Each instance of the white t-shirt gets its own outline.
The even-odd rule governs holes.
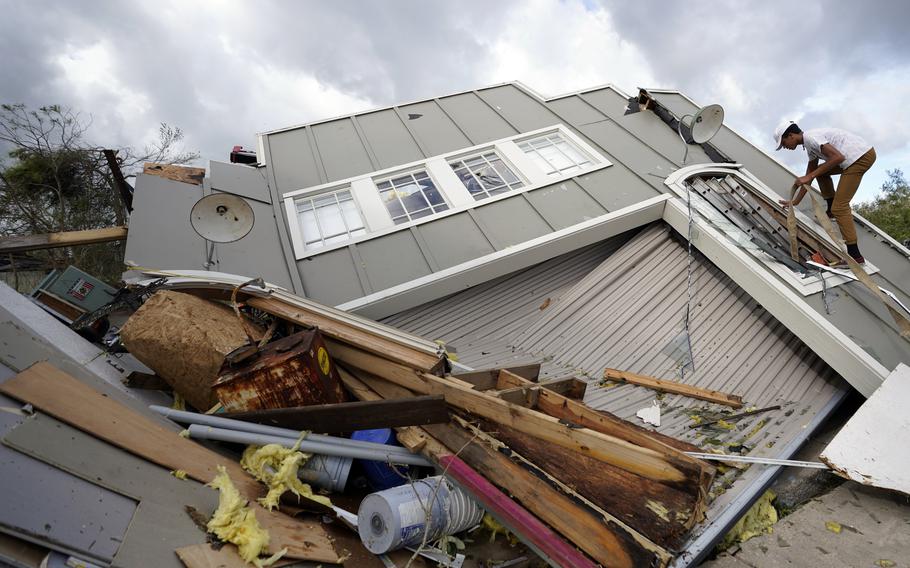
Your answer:
[[[803,131],[803,145],[808,154],[809,160],[819,159],[823,161],[827,159],[821,151],[821,145],[829,144],[838,150],[844,157],[844,161],[838,166],[845,170],[872,148],[872,145],[859,136],[837,128],[821,128]]]

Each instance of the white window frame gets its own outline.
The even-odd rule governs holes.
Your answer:
[[[572,157],[568,155],[556,146],[557,145],[548,139],[552,135],[561,136],[561,132],[549,132],[532,137],[525,137],[516,141],[516,145],[527,155],[536,154],[554,170],[546,173],[549,179],[559,179],[576,175],[574,171],[584,171],[589,164],[594,162],[594,158],[586,153],[582,150],[576,147],[572,149],[577,152],[585,159],[585,163],[579,163]],[[563,171],[570,168],[559,168],[555,166],[536,148],[532,147],[528,150],[521,148],[522,144],[529,144],[540,139],[545,139],[559,153],[572,163],[572,171]],[[570,147],[574,146],[572,141],[562,137],[563,141]]]
[[[412,213],[408,211],[403,201],[399,197],[399,203],[401,203],[407,221],[400,223],[396,223],[396,226],[401,226],[422,219],[443,213],[451,208],[451,204],[446,200],[445,195],[439,187],[431,172],[426,168],[417,168],[405,171],[400,171],[390,175],[381,176],[374,176],[373,181],[376,187],[376,191],[380,193],[380,198],[382,201],[382,191],[378,185],[385,182],[391,183],[394,179],[410,175],[414,183],[419,185],[415,175],[424,172],[439,193],[445,206],[445,209],[437,212],[433,211],[436,206],[431,205],[424,194],[424,198],[427,202],[430,213],[420,217],[412,218]],[[383,199],[383,205],[388,213],[388,207]],[[392,218],[393,223],[396,221]],[[389,213],[390,218],[392,213]]]
[[[329,191],[321,191],[297,196],[285,203],[289,221],[293,220],[293,225],[296,230],[292,235],[295,248],[299,247],[311,251],[320,251],[332,248],[369,233],[367,223],[356,197],[350,186],[341,186]],[[362,222],[365,233],[361,235],[350,235],[350,230],[347,226],[347,222],[342,213],[342,221],[345,225],[349,237],[344,242],[325,244],[326,235],[322,234],[322,230],[318,220],[318,216],[314,216],[321,238],[321,244],[317,246],[310,244],[308,248],[303,235],[303,229],[300,223],[297,201],[304,199],[313,200],[330,195],[336,195],[345,191],[349,192]],[[339,202],[336,196],[336,204]]]
[[[705,199],[693,190],[692,211],[707,220],[719,231],[726,236],[725,246],[746,250],[750,255],[792,288],[803,296],[809,296],[854,280],[849,277],[826,272],[821,276],[808,275],[804,277],[800,277],[786,266],[751,244],[749,236],[733,223]],[[689,197],[684,185],[685,180],[696,174],[708,174],[731,175],[742,183],[759,192],[772,202],[776,202],[780,197],[750,172],[737,163],[703,164],[681,168],[666,178],[665,183],[673,192],[685,202]],[[839,248],[827,234],[814,230],[814,222],[797,209],[795,211],[798,222],[803,229],[809,232],[818,240],[826,242],[834,248]],[[881,271],[867,259],[863,267],[867,274],[873,274]]]
[[[297,260],[328,252],[360,242],[486,205],[546,186],[555,184],[611,166],[611,162],[598,151],[579,137],[563,123],[551,126],[393,167],[329,183],[283,193],[289,231]],[[314,249],[305,249],[294,202],[296,198],[314,196],[344,189],[349,186],[368,232],[347,241]],[[450,209],[397,225],[393,221],[380,197],[375,182],[419,170],[426,170]],[[496,153],[511,171],[522,180],[524,186],[480,200],[475,199],[449,165],[450,161],[467,158],[492,151]],[[548,175],[517,144],[549,133],[557,133],[591,159],[591,163],[580,171],[557,177]]]
[[[483,151],[449,157],[446,161],[449,166],[458,178],[457,170],[464,167],[475,181],[480,185],[483,197],[478,198],[478,194],[471,194],[472,198],[477,202],[481,202],[494,197],[523,190],[528,182],[517,169],[512,166],[495,148],[489,148]],[[497,192],[490,195],[490,190],[484,186],[484,182],[478,178],[475,172],[465,162],[475,159],[481,159],[496,171],[505,185],[492,189]],[[517,181],[509,183],[495,168],[486,156],[492,153],[498,159],[509,172],[517,178]],[[452,162],[460,162],[463,166],[456,168],[452,166]],[[459,176],[459,180],[464,187],[464,183]],[[520,184],[516,187],[511,187],[516,184]],[[471,191],[465,186],[469,193]]]

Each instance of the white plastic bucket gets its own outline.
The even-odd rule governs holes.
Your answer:
[[[348,457],[327,456],[314,453],[309,460],[298,471],[298,478],[305,483],[334,492],[343,492],[346,484],[353,460]]]
[[[484,511],[460,489],[438,475],[368,495],[362,500],[358,513],[358,532],[365,547],[374,554],[381,554],[407,546],[420,544],[427,532],[426,542],[431,542],[443,536],[458,533],[479,523]]]

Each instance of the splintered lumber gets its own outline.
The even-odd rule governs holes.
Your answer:
[[[526,467],[514,462],[518,455],[508,456],[481,439],[452,424],[398,428],[399,440],[414,451],[421,451],[424,455],[442,465],[450,462],[446,456],[455,455],[475,471],[516,499],[528,510],[572,542],[597,562],[608,567],[666,566],[670,559],[668,553],[609,514],[585,506],[575,497],[562,492]],[[343,381],[355,397],[367,400],[374,400],[380,397],[407,397],[410,391],[359,370],[355,376],[343,368],[340,372]],[[536,534],[525,534],[522,527],[509,526],[525,543]],[[534,546],[547,557],[554,558],[554,553],[539,543]],[[561,564],[567,566],[578,566],[573,563]]]
[[[124,226],[117,226],[97,229],[18,236],[0,237],[0,253],[6,254],[26,251],[92,244],[113,241],[123,240],[127,238],[128,229]]]
[[[493,396],[414,369],[335,341],[328,341],[331,354],[336,361],[374,374],[420,394],[444,394],[447,403],[471,413],[616,466],[650,479],[685,486],[699,482],[702,469],[690,459],[686,459],[673,449],[664,452],[638,446],[621,439],[585,428],[574,428],[551,416],[513,404]]]
[[[607,368],[604,372],[604,378],[609,380],[628,383],[646,387],[663,392],[680,395],[729,406],[737,409],[743,406],[742,397],[713,390],[699,388],[694,386],[638,374]]]
[[[226,413],[223,417],[298,430],[308,430],[326,433],[352,432],[358,430],[432,424],[448,422],[449,416],[444,397],[440,395],[432,395],[395,400],[365,401],[252,411],[237,413]]]
[[[497,382],[501,368],[477,370],[464,373],[453,374],[454,378],[473,384],[477,390],[487,390],[497,388]],[[507,368],[508,371],[529,381],[536,382],[539,375],[540,368],[540,364],[533,364]]]
[[[204,483],[210,482],[217,474],[217,466],[222,465],[241,494],[245,496],[262,527],[271,534],[270,554],[287,546],[289,557],[337,564],[342,561],[320,523],[309,520],[297,520],[278,512],[269,512],[258,505],[255,500],[262,495],[262,486],[244,471],[236,461],[218,454],[190,440],[182,438],[176,433],[104,395],[48,363],[40,362],[0,385],[0,392],[27,403],[56,418],[111,444],[168,469],[185,471],[188,477]]]
[[[606,510],[661,547],[674,550],[681,545],[690,528],[703,517],[702,496],[699,491],[686,492],[642,477],[585,456],[548,443],[501,425],[482,423],[484,430],[551,476],[557,478],[600,509]]]
[[[250,306],[276,316],[302,325],[318,327],[323,336],[356,345],[367,351],[424,371],[429,371],[438,365],[440,358],[436,354],[409,346],[369,329],[365,326],[359,326],[352,322],[347,322],[331,313],[331,309],[322,307],[326,314],[301,304],[292,304],[277,297],[249,297],[245,303]]]

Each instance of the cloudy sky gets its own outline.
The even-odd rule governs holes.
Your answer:
[[[181,127],[186,134],[186,148],[202,152],[202,166],[210,159],[226,160],[233,144],[255,148],[255,133],[351,112],[455,92],[515,79],[548,96],[611,82],[630,94],[640,87],[679,89],[701,104],[720,103],[726,108],[727,123],[759,146],[772,147],[770,132],[781,119],[795,119],[805,127],[836,126],[860,133],[876,146],[879,158],[860,191],[859,199],[869,199],[879,190],[887,169],[910,167],[910,2],[838,0],[739,1],[577,0],[396,1],[337,0],[320,2],[276,1],[0,1],[0,102],[67,105],[92,117],[91,137],[99,144],[140,146],[154,138],[160,121]],[[778,158],[798,170],[804,169],[804,152],[778,152]]]

